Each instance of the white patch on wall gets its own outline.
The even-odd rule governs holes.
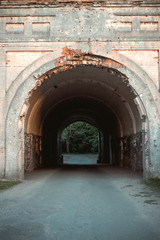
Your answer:
[[[140,22],[140,30],[143,31],[158,31],[158,22]]]
[[[113,22],[115,21],[110,21],[110,26],[107,26],[111,28],[110,29],[117,31],[131,31],[132,29],[132,22],[125,22],[121,21],[117,22],[118,21]]]
[[[6,32],[9,33],[23,33],[24,31],[24,23],[6,23]]]
[[[45,34],[49,35],[50,31],[50,23],[48,22],[33,22],[32,25],[32,34],[35,35],[41,35]]]
[[[42,56],[48,53],[49,52],[41,51],[30,51],[26,52],[22,51],[11,51],[6,53],[6,90],[8,90],[8,89],[12,83],[23,70],[33,62]]]
[[[157,88],[159,89],[159,77],[158,60],[159,56],[158,58],[159,53],[158,50],[123,50],[121,51],[117,51],[121,54],[125,56],[133,61],[146,72],[153,81]]]

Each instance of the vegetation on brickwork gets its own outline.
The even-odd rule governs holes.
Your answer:
[[[145,181],[144,181],[146,185],[153,189],[154,190],[158,191],[159,193],[160,191],[160,179],[150,179]]]
[[[20,183],[20,181],[2,181],[1,179],[0,184],[0,191],[8,189]]]
[[[77,121],[69,125],[63,130],[62,135],[62,151],[65,153],[94,153],[98,152],[98,140],[99,136],[98,129],[88,123],[81,121]]]

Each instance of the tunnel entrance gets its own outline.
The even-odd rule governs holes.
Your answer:
[[[47,79],[40,84],[40,86],[33,91],[29,99],[30,105],[25,120],[25,171],[31,171],[37,168],[46,167],[52,167],[63,164],[62,139],[62,131],[70,124],[74,122],[83,121],[96,127],[99,133],[99,144],[97,164],[107,164],[130,168],[136,171],[143,171],[143,120],[140,114],[139,109],[136,103],[136,99],[137,95],[130,85],[126,76],[113,68],[93,66],[91,65],[80,65],[73,68],[67,68],[67,70],[59,71],[56,73],[46,73]]]
[[[44,121],[43,128],[42,146],[43,150],[43,162],[46,167],[53,166],[59,164],[63,164],[62,148],[61,135],[64,128],[72,123],[76,121],[85,121],[93,125],[98,129],[99,133],[99,147],[97,163],[110,163],[113,161],[113,157],[111,155],[111,138],[113,142],[114,141],[116,134],[117,129],[116,124],[116,120],[114,116],[111,111],[100,102],[90,97],[84,96],[78,97],[66,99],[55,106]]]
[[[75,122],[69,124],[69,125],[65,126],[61,133],[60,140],[60,146],[62,154],[62,160],[63,164],[78,165],[84,165],[97,164],[99,153],[99,142],[100,136],[98,129],[94,126],[85,121],[73,121]]]

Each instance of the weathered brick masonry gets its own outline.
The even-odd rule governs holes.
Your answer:
[[[0,177],[10,179],[23,179],[25,170],[30,171],[43,166],[52,166],[58,164],[58,160],[61,156],[61,129],[69,123],[78,120],[84,120],[97,126],[100,135],[99,146],[99,163],[114,164],[131,168],[135,171],[143,171],[145,177],[160,177],[160,60],[160,1],[137,1],[114,0],[105,1],[84,0],[78,1],[74,0],[44,1],[28,0],[24,1],[18,0],[2,0],[0,4]]]

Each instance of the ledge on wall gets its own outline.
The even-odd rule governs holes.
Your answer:
[[[61,6],[67,5],[78,6],[85,5],[89,5],[98,7],[105,6],[123,6],[121,7],[128,6],[152,6],[157,7],[155,6],[160,6],[160,1],[158,0],[149,1],[143,0],[101,0],[3,0],[0,2],[0,6],[8,6],[6,7],[13,6],[11,7],[15,6],[16,7],[17,5],[26,6],[30,6],[39,7],[44,5],[45,6],[52,6],[63,5]]]

